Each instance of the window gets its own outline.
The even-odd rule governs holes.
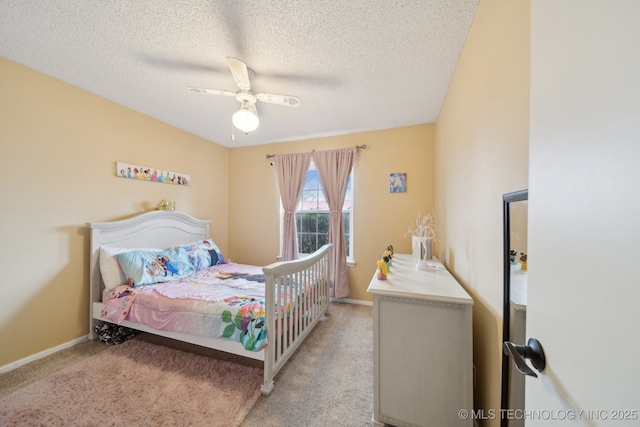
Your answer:
[[[310,254],[328,242],[327,238],[329,223],[329,209],[316,166],[311,162],[300,198],[296,207],[296,221],[298,244],[298,251],[301,255]],[[342,210],[345,233],[347,259],[352,260],[352,234],[353,226],[352,203],[353,199],[352,180],[352,172],[348,180],[344,204]]]

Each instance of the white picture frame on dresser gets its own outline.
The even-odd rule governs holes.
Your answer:
[[[374,371],[374,402],[373,425],[380,426],[387,424],[399,426],[428,426],[469,427],[473,425],[473,365],[472,314],[473,300],[439,261],[435,258],[430,259],[428,268],[416,269],[416,259],[408,254],[395,254],[386,280],[379,280],[376,273],[373,277],[367,291],[373,295]]]

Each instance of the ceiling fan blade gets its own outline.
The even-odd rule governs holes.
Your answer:
[[[249,91],[250,87],[249,75],[247,67],[245,63],[236,58],[232,57],[227,57],[231,71],[238,87],[242,90]]]
[[[187,87],[187,89],[193,92],[211,95],[230,96],[234,96],[237,94],[234,92],[228,91],[226,90],[210,89],[194,87]]]
[[[282,95],[266,93],[259,93],[255,95],[257,99],[263,102],[293,107],[298,107],[301,102],[299,97],[286,95]]]

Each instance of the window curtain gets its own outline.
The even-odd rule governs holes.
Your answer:
[[[282,261],[296,260],[298,252],[296,229],[295,208],[300,196],[311,160],[311,153],[293,153],[295,154],[277,155],[274,156],[274,163],[277,173],[279,189],[284,210],[283,228]]]
[[[331,290],[331,296],[342,298],[350,296],[350,289],[348,279],[346,259],[346,245],[342,212],[348,179],[352,169],[357,151],[356,147],[334,150],[313,152],[312,156],[320,177],[330,212],[329,228],[327,241],[333,244],[330,266],[333,286]]]

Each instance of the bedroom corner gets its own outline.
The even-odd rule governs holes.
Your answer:
[[[89,237],[86,222],[121,219],[156,207],[162,199],[175,201],[178,209],[194,216],[212,219],[211,232],[223,251],[227,251],[228,193],[228,149],[212,143],[0,57],[0,114],[2,118],[0,154],[5,161],[0,176],[5,205],[1,217],[0,227],[3,237],[2,267],[5,272],[2,288],[6,296],[0,303],[0,369],[49,349],[75,342],[88,334],[88,254]],[[144,164],[188,173],[192,181],[188,187],[122,179],[115,176],[116,161]]]
[[[411,238],[405,236],[407,224],[412,223],[418,210],[427,211],[434,209],[435,147],[435,124],[427,124],[370,132],[365,132],[249,147],[230,149],[230,196],[229,211],[230,255],[238,261],[261,265],[275,262],[279,251],[279,198],[274,170],[265,154],[279,154],[350,147],[366,144],[367,148],[359,151],[354,168],[354,266],[347,268],[351,291],[350,301],[370,303],[372,298],[367,289],[378,260],[388,244],[392,244],[396,253],[411,253]],[[407,193],[389,193],[389,175],[395,172],[405,172],[407,176]],[[260,206],[260,215],[256,215],[255,206]]]

